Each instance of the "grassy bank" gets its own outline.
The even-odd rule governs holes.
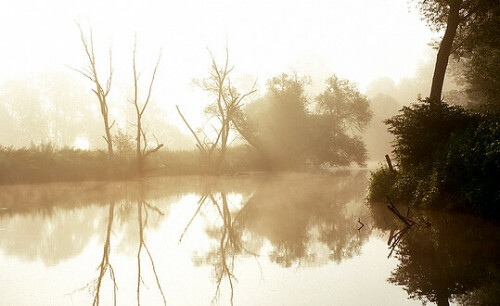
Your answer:
[[[49,145],[18,149],[0,147],[0,184],[34,183],[47,182],[119,179],[130,179],[138,176],[135,156],[125,156],[119,155],[109,158],[106,151],[90,151],[65,148],[59,149]],[[207,174],[207,170],[198,151],[173,151],[163,150],[149,156],[146,161],[142,175],[147,176],[182,175]],[[221,168],[223,173],[231,174],[243,172],[264,170],[264,166],[259,156],[249,147],[236,147],[228,150],[226,161]]]

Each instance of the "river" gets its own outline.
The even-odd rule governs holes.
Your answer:
[[[241,175],[229,177],[168,177],[119,182],[95,182],[0,186],[0,305],[114,305],[212,305],[359,305],[484,304],[499,302],[500,229],[497,223],[471,216],[438,212],[422,212],[399,206],[399,211],[415,223],[409,227],[399,220],[383,203],[366,205],[368,171],[339,171],[334,174],[294,173]]]

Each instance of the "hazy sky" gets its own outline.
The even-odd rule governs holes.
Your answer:
[[[106,56],[106,48],[112,46],[116,79],[115,100],[120,100],[129,93],[122,92],[131,86],[131,49],[135,32],[138,37],[138,66],[143,67],[145,76],[153,64],[160,48],[164,51],[154,96],[155,100],[169,111],[169,120],[179,122],[173,106],[178,103],[191,116],[196,117],[200,112],[199,105],[205,103],[202,96],[192,83],[192,79],[205,77],[209,64],[208,47],[216,56],[222,54],[227,40],[232,62],[235,66],[234,77],[249,79],[257,78],[262,90],[267,79],[282,72],[294,71],[311,76],[314,82],[321,83],[328,76],[334,73],[341,77],[357,82],[362,90],[374,79],[385,75],[394,79],[412,76],[418,63],[424,56],[433,35],[420,18],[418,11],[403,0],[330,0],[326,1],[268,0],[237,1],[233,0],[189,1],[148,0],[142,1],[122,0],[118,1],[100,0],[71,1],[67,0],[18,0],[4,2],[0,11],[0,83],[6,79],[29,74],[41,74],[47,71],[70,71],[66,66],[82,67],[86,63],[75,22],[79,21],[85,26],[92,25],[95,33],[97,60],[102,62]]]

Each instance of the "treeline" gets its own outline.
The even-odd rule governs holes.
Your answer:
[[[113,70],[111,50],[108,56],[108,73],[104,75],[99,74],[96,64],[98,56],[94,50],[93,34],[91,28],[87,34],[80,28],[81,42],[89,65],[81,69],[74,69],[88,81],[101,117],[101,133],[108,152],[58,148],[49,142],[21,149],[0,148],[0,183],[7,183],[128,178],[147,175],[208,174],[228,174],[251,171],[296,169],[309,165],[347,166],[351,164],[364,165],[368,154],[360,135],[373,116],[367,98],[359,92],[355,84],[334,75],[326,80],[325,90],[314,98],[306,94],[305,88],[310,82],[309,77],[283,73],[268,80],[266,91],[258,96],[255,84],[249,90],[243,90],[232,81],[233,67],[229,60],[229,53],[226,48],[225,60],[219,64],[212,54],[208,76],[200,81],[199,85],[213,101],[203,111],[207,121],[201,126],[192,126],[188,117],[183,114],[181,107],[177,106],[178,114],[190,131],[196,144],[195,151],[175,151],[163,150],[164,146],[155,135],[155,130],[145,129],[150,116],[149,109],[152,103],[153,89],[161,55],[152,70],[145,92],[141,92],[136,61],[137,44],[134,44],[131,70],[133,77],[133,96],[128,99],[133,115],[130,133],[115,127],[116,122],[109,111],[108,96],[112,90]],[[53,131],[62,135],[64,131]]]
[[[210,134],[200,128],[190,128],[197,143],[197,149],[189,151],[158,150],[141,160],[137,160],[137,144],[134,137],[120,130],[113,134],[113,155],[101,150],[93,151],[57,147],[49,143],[19,149],[0,147],[0,183],[11,183],[116,179],[127,179],[144,175],[234,174],[243,172],[300,169],[314,165],[346,166],[355,163],[362,166],[366,159],[366,150],[360,134],[371,118],[368,101],[351,82],[333,76],[327,80],[325,91],[313,99],[306,95],[304,88],[309,81],[306,77],[283,74],[269,80],[266,93],[232,110],[221,96],[219,109],[218,99],[204,110],[212,119],[214,132]],[[224,94],[236,89],[227,87]]]
[[[363,165],[367,156],[366,149],[361,139],[361,133],[370,121],[372,115],[367,98],[359,92],[355,84],[334,76],[326,80],[326,87],[323,92],[312,99],[305,92],[305,86],[310,82],[309,78],[295,74],[282,74],[268,80],[266,92],[259,97],[250,100],[256,93],[255,86],[247,91],[237,88],[231,80],[232,66],[229,62],[229,55],[227,50],[224,64],[218,64],[213,56],[209,77],[201,82],[203,89],[215,100],[203,111],[214,121],[210,122],[211,131],[207,133],[203,128],[194,129],[178,107],[178,112],[195,139],[197,148],[202,156],[207,173],[219,174],[227,171],[226,152],[233,141],[239,141],[251,147],[260,158],[265,169],[278,170],[300,167],[306,164],[338,166],[346,166],[352,163]]]

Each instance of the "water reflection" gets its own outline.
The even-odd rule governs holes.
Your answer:
[[[142,250],[145,250],[148,259],[151,266],[157,287],[166,306],[166,300],[155,266],[154,260],[146,242],[144,232],[145,227],[147,227],[150,214],[155,214],[159,216],[164,216],[164,214],[159,208],[144,201],[138,199],[137,204],[137,217],[138,235],[137,239],[138,243],[137,254],[137,305],[141,305],[140,293],[141,286],[144,282],[141,271],[141,267],[142,257],[141,256]],[[103,280],[107,272],[112,283],[113,297],[113,304],[117,305],[117,291],[118,287],[114,269],[110,262],[112,226],[115,215],[115,203],[110,203],[109,208],[107,230],[103,248],[102,259],[98,267],[99,275],[95,280],[89,283],[93,288],[92,289],[94,296],[92,305],[99,305]],[[126,218],[130,218],[130,206],[123,202],[121,211]]]
[[[6,210],[0,214],[0,248],[4,254],[17,256],[20,260],[33,261],[41,260],[46,266],[54,266],[61,262],[77,256],[91,240],[92,236],[98,234],[106,221],[106,213],[103,207],[83,211],[76,208],[63,209],[59,207],[53,207],[49,209],[37,210],[19,213]]]
[[[100,292],[103,278],[108,270],[109,276],[113,283],[113,301],[116,306],[116,293],[117,287],[115,275],[113,267],[109,262],[109,258],[111,247],[111,232],[114,216],[114,211],[115,203],[112,203],[109,205],[108,222],[106,234],[106,238],[104,244],[102,259],[98,269],[99,275],[97,279],[92,282],[95,285],[94,292],[93,306],[95,305],[99,305],[100,297]]]
[[[273,247],[268,254],[269,259],[283,267],[290,267],[295,264],[308,266],[325,264],[330,260],[339,263],[344,259],[359,254],[361,247],[371,234],[371,226],[358,230],[358,222],[361,218],[368,224],[370,220],[362,205],[364,173],[356,176],[347,175],[342,179],[332,180],[327,177],[310,176],[307,181],[302,177],[285,177],[277,179],[270,184],[261,184],[252,189],[250,193],[231,201],[227,193],[205,193],[198,199],[197,208],[187,224],[179,239],[180,243],[189,228],[204,206],[210,206],[205,210],[205,214],[210,214],[210,207],[218,218],[205,226],[205,231],[208,237],[217,242],[204,254],[195,256],[196,265],[204,264],[212,265],[216,282],[215,299],[219,296],[222,280],[226,279],[229,285],[231,305],[234,297],[234,283],[237,278],[234,273],[236,255],[242,255],[259,257],[263,252],[265,240]]]
[[[216,210],[219,217],[222,222],[219,225],[214,223],[207,225],[206,230],[208,237],[217,241],[217,243],[207,251],[202,258],[195,256],[195,265],[208,264],[214,266],[214,272],[216,287],[214,298],[217,299],[219,296],[221,285],[224,278],[227,279],[230,289],[230,303],[233,304],[234,292],[233,282],[237,279],[234,275],[235,256],[244,250],[241,237],[242,233],[237,222],[241,210],[237,213],[235,217],[231,214],[226,193],[221,193],[217,196],[211,193],[200,196],[198,203],[198,207],[195,213],[189,222],[179,240],[181,242],[183,236],[194,219],[198,214],[205,202],[210,202]]]
[[[391,232],[388,244],[390,249],[395,249],[395,256],[400,260],[397,268],[393,271],[389,281],[399,286],[403,286],[410,298],[417,299],[424,303],[431,302],[440,305],[447,305],[451,302],[467,305],[492,305],[500,300],[500,265],[500,250],[498,249],[500,233],[498,224],[470,216],[460,215],[452,215],[434,212],[413,212],[410,216],[415,221],[415,225],[409,226],[403,224],[383,206],[373,206],[372,210],[378,227]]]
[[[141,252],[143,248],[146,252],[151,265],[152,270],[154,274],[155,280],[162,297],[164,305],[166,305],[166,299],[157,274],[153,258],[144,238],[144,229],[147,225],[148,219],[150,212],[162,216],[165,214],[155,206],[147,203],[143,201],[138,201],[137,204],[138,217],[139,237],[139,245],[137,255],[137,264],[138,268],[137,277],[137,302],[140,306],[140,286],[143,281],[141,274]]]
[[[296,179],[285,180],[262,186],[248,202],[242,222],[246,230],[270,242],[273,246],[273,250],[270,255],[271,260],[287,268],[294,264],[303,265],[320,265],[326,263],[320,248],[325,246],[327,251],[327,260],[332,260],[338,263],[342,260],[359,254],[360,248],[370,235],[371,231],[371,226],[366,226],[363,230],[357,231],[358,220],[362,219],[368,225],[370,220],[363,206],[364,184],[365,178],[362,174],[357,176],[346,176],[336,181],[325,181],[320,178],[310,178],[299,183]]]
[[[189,177],[100,184],[90,183],[81,185],[55,184],[24,186],[0,186],[0,202],[6,209],[0,211],[0,255],[4,261],[26,268],[41,262],[48,273],[63,273],[57,268],[82,271],[61,295],[73,292],[70,296],[81,304],[163,304],[173,304],[191,301],[195,304],[206,304],[211,300],[215,303],[232,304],[252,297],[252,293],[265,291],[259,281],[271,287],[280,282],[287,285],[268,291],[273,294],[286,291],[292,285],[279,277],[297,277],[295,291],[308,287],[303,277],[308,270],[323,276],[314,284],[334,282],[337,288],[348,279],[364,276],[365,271],[352,272],[357,268],[349,264],[363,262],[368,267],[391,266],[381,272],[381,288],[391,288],[420,302],[476,304],[492,303],[499,300],[499,226],[469,217],[412,212],[400,208],[401,214],[416,222],[411,226],[404,225],[385,205],[367,208],[364,203],[367,173],[340,172],[334,175],[297,174],[211,178]],[[313,304],[322,304],[332,300],[329,291]],[[366,274],[368,287],[375,275],[371,272]],[[315,294],[315,288],[310,288],[301,295]],[[281,297],[270,304],[280,303]],[[350,267],[340,273],[341,267]],[[0,304],[6,300],[0,295]]]

